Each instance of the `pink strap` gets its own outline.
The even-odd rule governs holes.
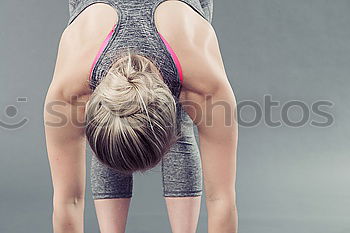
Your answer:
[[[164,42],[174,61],[178,70],[180,78],[181,86],[183,83],[183,75],[181,66],[179,60],[177,56],[169,44],[163,36],[158,32],[158,34],[159,34],[161,38]]]
[[[181,85],[183,84],[183,75],[181,65],[177,56],[169,44],[163,36],[159,33],[158,33],[165,44],[173,59],[177,68],[179,74]],[[90,69],[90,73],[89,80],[91,80],[92,73],[93,69],[95,66],[97,61],[101,55],[103,51],[107,45],[115,29],[116,25],[117,24],[115,24],[110,32],[104,40],[98,52],[98,53],[95,57],[92,65]]]
[[[104,40],[99,50],[97,55],[95,57],[92,65],[90,69],[90,73],[89,80],[91,79],[93,69],[95,66],[97,61],[101,55],[103,51],[107,45],[115,29],[116,25],[117,24],[115,24],[112,29]]]

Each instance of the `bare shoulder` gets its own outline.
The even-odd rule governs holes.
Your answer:
[[[89,85],[89,80],[90,70],[94,59],[104,39],[116,22],[117,17],[116,12],[106,5],[102,5],[94,4],[93,9],[92,7],[83,12],[62,32],[58,47],[56,63],[52,81],[49,89],[55,89],[58,93],[59,91],[62,98],[68,101],[70,100],[72,96],[79,96],[88,95],[91,91]]]
[[[61,99],[69,102],[72,96],[79,96],[85,94],[87,94],[89,86],[88,85],[88,61],[86,58],[87,51],[83,47],[82,45],[77,42],[79,37],[80,36],[75,35],[73,31],[65,30],[62,34],[60,40],[57,53],[57,57],[54,72],[49,91],[55,92],[56,96]]]
[[[216,89],[218,85],[223,83],[228,84],[227,76],[226,75],[216,32],[212,25],[206,20],[191,8],[185,4],[178,1],[170,1],[167,6],[173,9],[165,9],[165,5],[159,12],[156,19],[156,24],[158,29],[168,41],[171,46],[178,57],[181,64],[184,79],[182,92],[193,92],[199,94],[204,94],[212,92]]]

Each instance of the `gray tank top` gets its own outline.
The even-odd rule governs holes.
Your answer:
[[[156,7],[167,0],[69,0],[69,5],[70,17],[67,25],[71,24],[76,17],[89,6],[95,3],[105,3],[111,6],[117,11],[119,18],[118,23],[107,44],[98,58],[92,70],[90,83],[90,87],[94,89],[105,75],[113,63],[128,50],[148,58],[157,66],[165,82],[171,91],[175,99],[178,100],[181,88],[179,73],[173,58],[167,48],[157,31],[154,20],[154,14]],[[210,22],[212,22],[213,0],[181,0],[197,12],[203,17]]]
[[[71,24],[76,17],[89,6],[95,3],[105,3],[113,7],[118,14],[119,20],[107,44],[102,51],[91,72],[90,87],[92,91],[106,74],[111,66],[126,50],[133,51],[138,54],[148,58],[157,66],[166,84],[171,91],[177,104],[177,127],[183,139],[176,143],[173,148],[175,150],[181,150],[183,144],[189,143],[194,144],[195,140],[193,125],[194,125],[192,120],[182,107],[178,100],[181,89],[181,83],[178,70],[171,54],[157,32],[153,16],[158,5],[168,0],[69,0],[69,5],[70,17],[67,25]],[[211,24],[213,11],[213,0],[180,0],[188,5]],[[191,152],[195,154],[196,150]]]

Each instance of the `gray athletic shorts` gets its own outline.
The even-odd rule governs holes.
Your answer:
[[[164,157],[161,162],[163,193],[163,197],[177,197],[200,196],[202,193],[202,173],[199,150],[194,133],[193,122],[186,112],[181,107],[178,113],[180,118],[181,137],[177,142]],[[133,176],[119,173],[107,167],[98,161],[98,160],[93,154],[91,165],[91,185],[93,197],[95,199],[122,198],[128,198],[132,197],[133,183]]]

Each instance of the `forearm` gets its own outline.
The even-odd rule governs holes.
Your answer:
[[[223,106],[219,108],[207,108],[204,121],[198,128],[203,171],[206,197],[206,201],[208,212],[208,233],[236,233],[238,224],[237,210],[235,201],[236,199],[235,195],[236,163],[236,158],[238,131],[237,123],[235,115],[236,105],[235,98],[231,89],[227,87],[222,87],[207,100],[211,99],[212,103]]]
[[[66,204],[68,203],[58,203],[54,204],[53,217],[52,215],[53,225],[53,232],[56,233],[84,233],[83,229],[84,207],[84,202],[83,200],[79,200],[74,203]]]
[[[208,214],[208,233],[237,233],[238,224],[238,220],[236,204],[231,200],[220,199],[216,200],[207,200],[206,203]]]

